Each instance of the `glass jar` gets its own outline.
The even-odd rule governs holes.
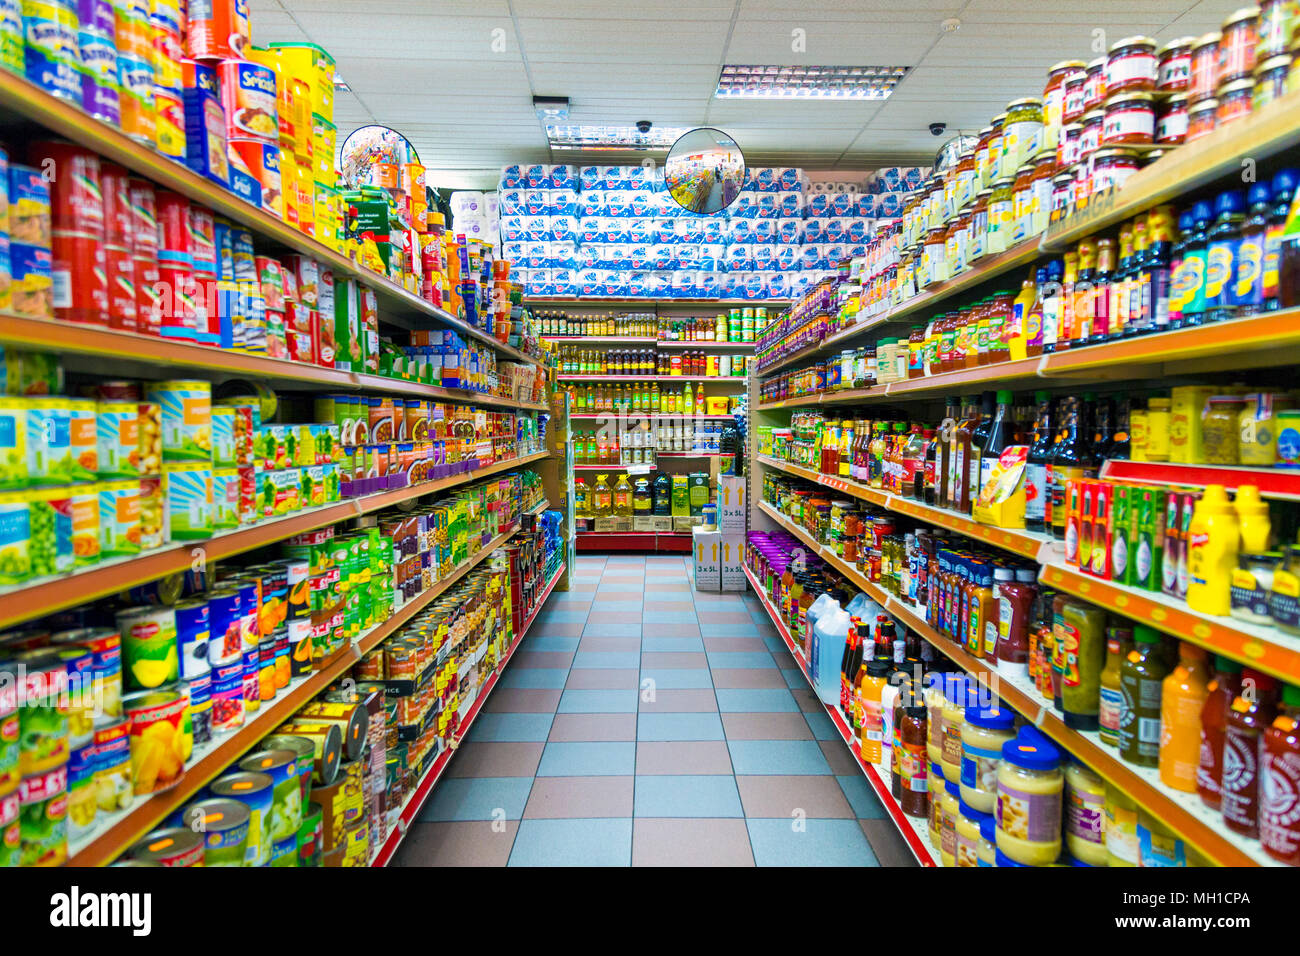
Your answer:
[[[1156,54],[1157,44],[1151,37],[1135,36],[1119,40],[1110,47],[1106,67],[1107,96],[1112,96],[1121,92],[1155,92],[1158,76],[1158,59]]]
[[[1211,98],[1196,103],[1189,107],[1188,112],[1187,129],[1184,140],[1185,143],[1191,143],[1213,132],[1217,127],[1217,118],[1219,103],[1217,99]]]
[[[1154,95],[1146,92],[1126,92],[1112,96],[1105,104],[1101,145],[1151,145],[1154,141],[1156,120]]]
[[[1105,116],[1104,110],[1099,109],[1088,112],[1084,117],[1080,134],[1078,163],[1088,163],[1092,156],[1100,148]]]
[[[1260,63],[1255,72],[1255,81],[1252,102],[1252,111],[1257,110],[1285,94],[1292,63],[1292,55],[1284,53],[1270,58]]]
[[[1044,129],[1042,145],[1055,149],[1061,129],[1065,122],[1066,102],[1066,86],[1068,81],[1075,77],[1079,77],[1079,89],[1081,93],[1083,79],[1086,79],[1085,64],[1078,60],[1065,60],[1050,67],[1042,98]]]
[[[940,861],[943,866],[950,868],[956,866],[956,856],[957,840],[956,827],[960,812],[960,807],[958,795],[959,785],[952,781],[939,778],[936,782],[936,795],[940,803],[941,818],[940,823]]]
[[[976,191],[977,176],[974,150],[968,150],[960,154],[955,173],[954,201],[956,209],[961,209],[973,201]]]
[[[1064,169],[1076,164],[1079,160],[1082,130],[1082,122],[1068,123],[1062,130],[1061,138],[1058,144],[1056,160],[1059,168]]]
[[[1069,214],[1073,205],[1074,184],[1075,178],[1073,174],[1067,172],[1054,176],[1052,182],[1052,189],[1050,221],[1057,222]]]
[[[1238,555],[1238,563],[1232,574],[1230,593],[1230,615],[1235,618],[1253,623],[1267,625],[1272,623],[1272,617],[1269,611],[1269,596],[1273,589],[1275,573],[1284,558],[1281,552],[1260,553],[1242,553]]]
[[[1225,84],[1253,77],[1256,61],[1256,34],[1259,12],[1258,7],[1249,7],[1237,11],[1225,19],[1221,27],[1221,36],[1218,49],[1218,60],[1217,85],[1221,87]]]
[[[1063,125],[1079,121],[1085,111],[1085,106],[1087,95],[1088,75],[1086,69],[1081,69],[1067,77],[1065,83],[1062,115]]]
[[[1213,97],[1218,86],[1218,68],[1219,46],[1221,35],[1217,32],[1204,34],[1193,43],[1191,51],[1191,77],[1189,90],[1190,102],[1194,105],[1202,101]]]
[[[960,211],[953,227],[953,244],[949,254],[949,263],[951,271],[954,276],[966,271],[969,267],[969,243],[972,214],[971,205]]]
[[[960,794],[961,799],[981,812],[992,813],[996,807],[998,770],[1003,744],[1015,737],[1015,716],[1012,712],[995,707],[983,708],[972,708],[966,711],[961,737]]]
[[[1064,776],[1056,749],[1039,733],[1025,727],[1018,736],[1004,744],[998,770],[997,827],[996,838],[997,848],[1014,862],[1034,866],[1045,866],[1055,862],[1061,851],[1062,796],[1064,787]]]
[[[1258,63],[1275,56],[1287,52],[1297,23],[1295,19],[1296,7],[1295,0],[1262,0],[1259,4],[1259,15],[1256,27],[1255,57]]]
[[[987,182],[990,186],[1005,175],[1001,164],[1003,145],[1003,126],[1007,115],[1003,113],[993,117],[991,124],[991,133],[989,143],[989,153],[987,161]]]
[[[1172,40],[1162,46],[1157,52],[1158,67],[1156,89],[1161,93],[1185,92],[1189,89],[1191,81],[1191,50],[1196,38],[1188,36]]]
[[[945,281],[949,278],[948,268],[946,258],[946,229],[942,226],[938,226],[931,229],[927,234],[924,248],[923,261],[927,284],[937,283]]]
[[[1105,802],[1105,784],[1098,775],[1072,756],[1065,771],[1065,815],[1066,845],[1071,857],[1093,866],[1106,866],[1108,859],[1104,836]]]
[[[932,178],[928,193],[928,198],[930,211],[928,220],[930,228],[936,228],[943,225],[945,220],[944,185],[942,177],[937,176]]]
[[[1085,113],[1101,107],[1107,97],[1106,57],[1102,56],[1087,64],[1083,108]]]
[[[1254,89],[1254,81],[1249,78],[1228,83],[1220,87],[1217,93],[1218,109],[1216,113],[1216,125],[1221,126],[1237,118],[1248,115],[1252,112]]]
[[[1032,163],[1021,164],[1017,170],[1013,186],[1013,201],[1011,230],[1008,239],[1008,246],[1014,245],[1026,239],[1030,235],[1029,228],[1032,205],[1032,189],[1034,170]]]
[[[1177,145],[1183,143],[1187,134],[1189,114],[1188,97],[1186,93],[1176,93],[1160,104],[1155,131],[1155,143],[1167,145]]]
[[[959,813],[956,823],[956,843],[955,866],[976,868],[980,865],[978,856],[980,839],[980,827],[984,819],[990,817],[989,813],[982,812],[959,799]]]
[[[1277,427],[1277,467],[1292,469],[1300,468],[1300,410],[1281,410],[1276,413]]]
[[[1240,463],[1239,441],[1240,437],[1240,415],[1246,404],[1245,397],[1229,395],[1210,396],[1202,415],[1203,462],[1207,464],[1236,465]]]
[[[982,867],[995,867],[997,854],[995,839],[996,839],[996,818],[991,814],[985,816],[980,823],[980,840],[977,850],[978,865]]]
[[[987,254],[994,255],[1004,252],[1009,246],[1009,240],[1012,230],[1015,207],[1014,201],[1015,180],[1008,177],[997,180],[992,187],[988,208],[988,225]]]
[[[992,135],[992,127],[985,127],[979,131],[977,142],[974,152],[974,158],[976,175],[975,180],[975,188],[977,192],[982,189],[988,188],[991,183],[988,177],[989,169],[989,145]]]
[[[1015,100],[1008,104],[1003,130],[1001,169],[1004,175],[1018,169],[1036,155],[1042,144],[1044,124],[1043,101],[1035,96]]]
[[[968,236],[967,262],[972,265],[988,253],[989,208],[992,197],[992,188],[978,191],[972,210]]]
[[[964,331],[961,340],[964,346],[963,353],[957,358],[957,367],[974,368],[986,363],[988,323],[987,300],[980,300],[971,307],[961,310],[959,314],[963,317]]]
[[[1056,172],[1056,152],[1045,146],[1034,161],[1031,189],[1028,236],[1041,235],[1046,229],[1049,221],[1052,204],[1053,179]]]
[[[1141,168],[1140,158],[1137,152],[1128,149],[1115,148],[1099,150],[1093,157],[1093,170],[1089,193],[1096,194],[1108,189],[1119,188],[1136,172]]]

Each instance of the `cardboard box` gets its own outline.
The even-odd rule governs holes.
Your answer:
[[[632,533],[634,518],[627,516],[616,516],[611,519],[613,523],[612,530],[617,533]]]
[[[671,531],[677,533],[690,533],[693,529],[692,520],[690,516],[674,516],[671,518],[672,526]]]
[[[611,517],[599,517],[594,519],[594,530],[599,533],[611,533],[616,530],[615,523],[615,519]]]
[[[654,516],[648,519],[651,523],[650,530],[659,533],[671,533],[673,530],[673,518],[670,516]]]
[[[692,536],[692,549],[694,556],[694,590],[706,592],[719,592],[721,588],[721,534],[716,531],[705,531],[701,529],[695,529]]]
[[[643,516],[637,515],[632,518],[634,532],[652,532],[656,530],[654,523],[656,519],[652,516]]]
[[[744,535],[746,527],[745,478],[733,476],[720,476],[718,480],[717,502],[718,528],[723,535],[738,534]]]
[[[722,591],[743,591],[748,589],[748,581],[743,570],[744,560],[745,534],[722,534],[721,541],[720,582]]]

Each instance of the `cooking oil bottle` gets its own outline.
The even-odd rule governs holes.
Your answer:
[[[617,517],[631,517],[633,513],[633,488],[626,473],[622,473],[618,478],[613,490],[613,515]]]
[[[590,517],[590,489],[580,473],[575,476],[573,489],[574,495],[574,509],[575,517],[581,519]]]
[[[611,517],[613,509],[613,494],[612,489],[608,483],[608,475],[604,473],[597,473],[590,493],[591,507],[591,518]]]

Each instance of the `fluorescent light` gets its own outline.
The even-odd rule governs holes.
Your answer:
[[[567,120],[569,113],[569,101],[568,97],[534,96],[532,100],[536,115],[545,122],[553,122],[557,120]]]
[[[546,132],[549,144],[556,149],[573,148],[617,148],[647,150],[669,148],[688,128],[654,126],[648,132],[642,133],[635,126],[623,125],[595,125],[546,123]]]
[[[832,100],[881,100],[888,97],[910,68],[902,66],[800,66],[727,64],[721,70],[715,96],[723,98],[811,99]]]

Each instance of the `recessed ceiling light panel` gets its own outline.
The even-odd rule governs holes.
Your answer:
[[[635,150],[664,149],[669,147],[689,128],[664,127],[654,126],[647,132],[641,132],[633,125],[596,125],[547,123],[545,128],[549,144],[554,148],[629,149]]]
[[[715,93],[717,97],[742,98],[845,100],[884,100],[911,68],[903,66],[797,66],[728,64],[723,66]]]

